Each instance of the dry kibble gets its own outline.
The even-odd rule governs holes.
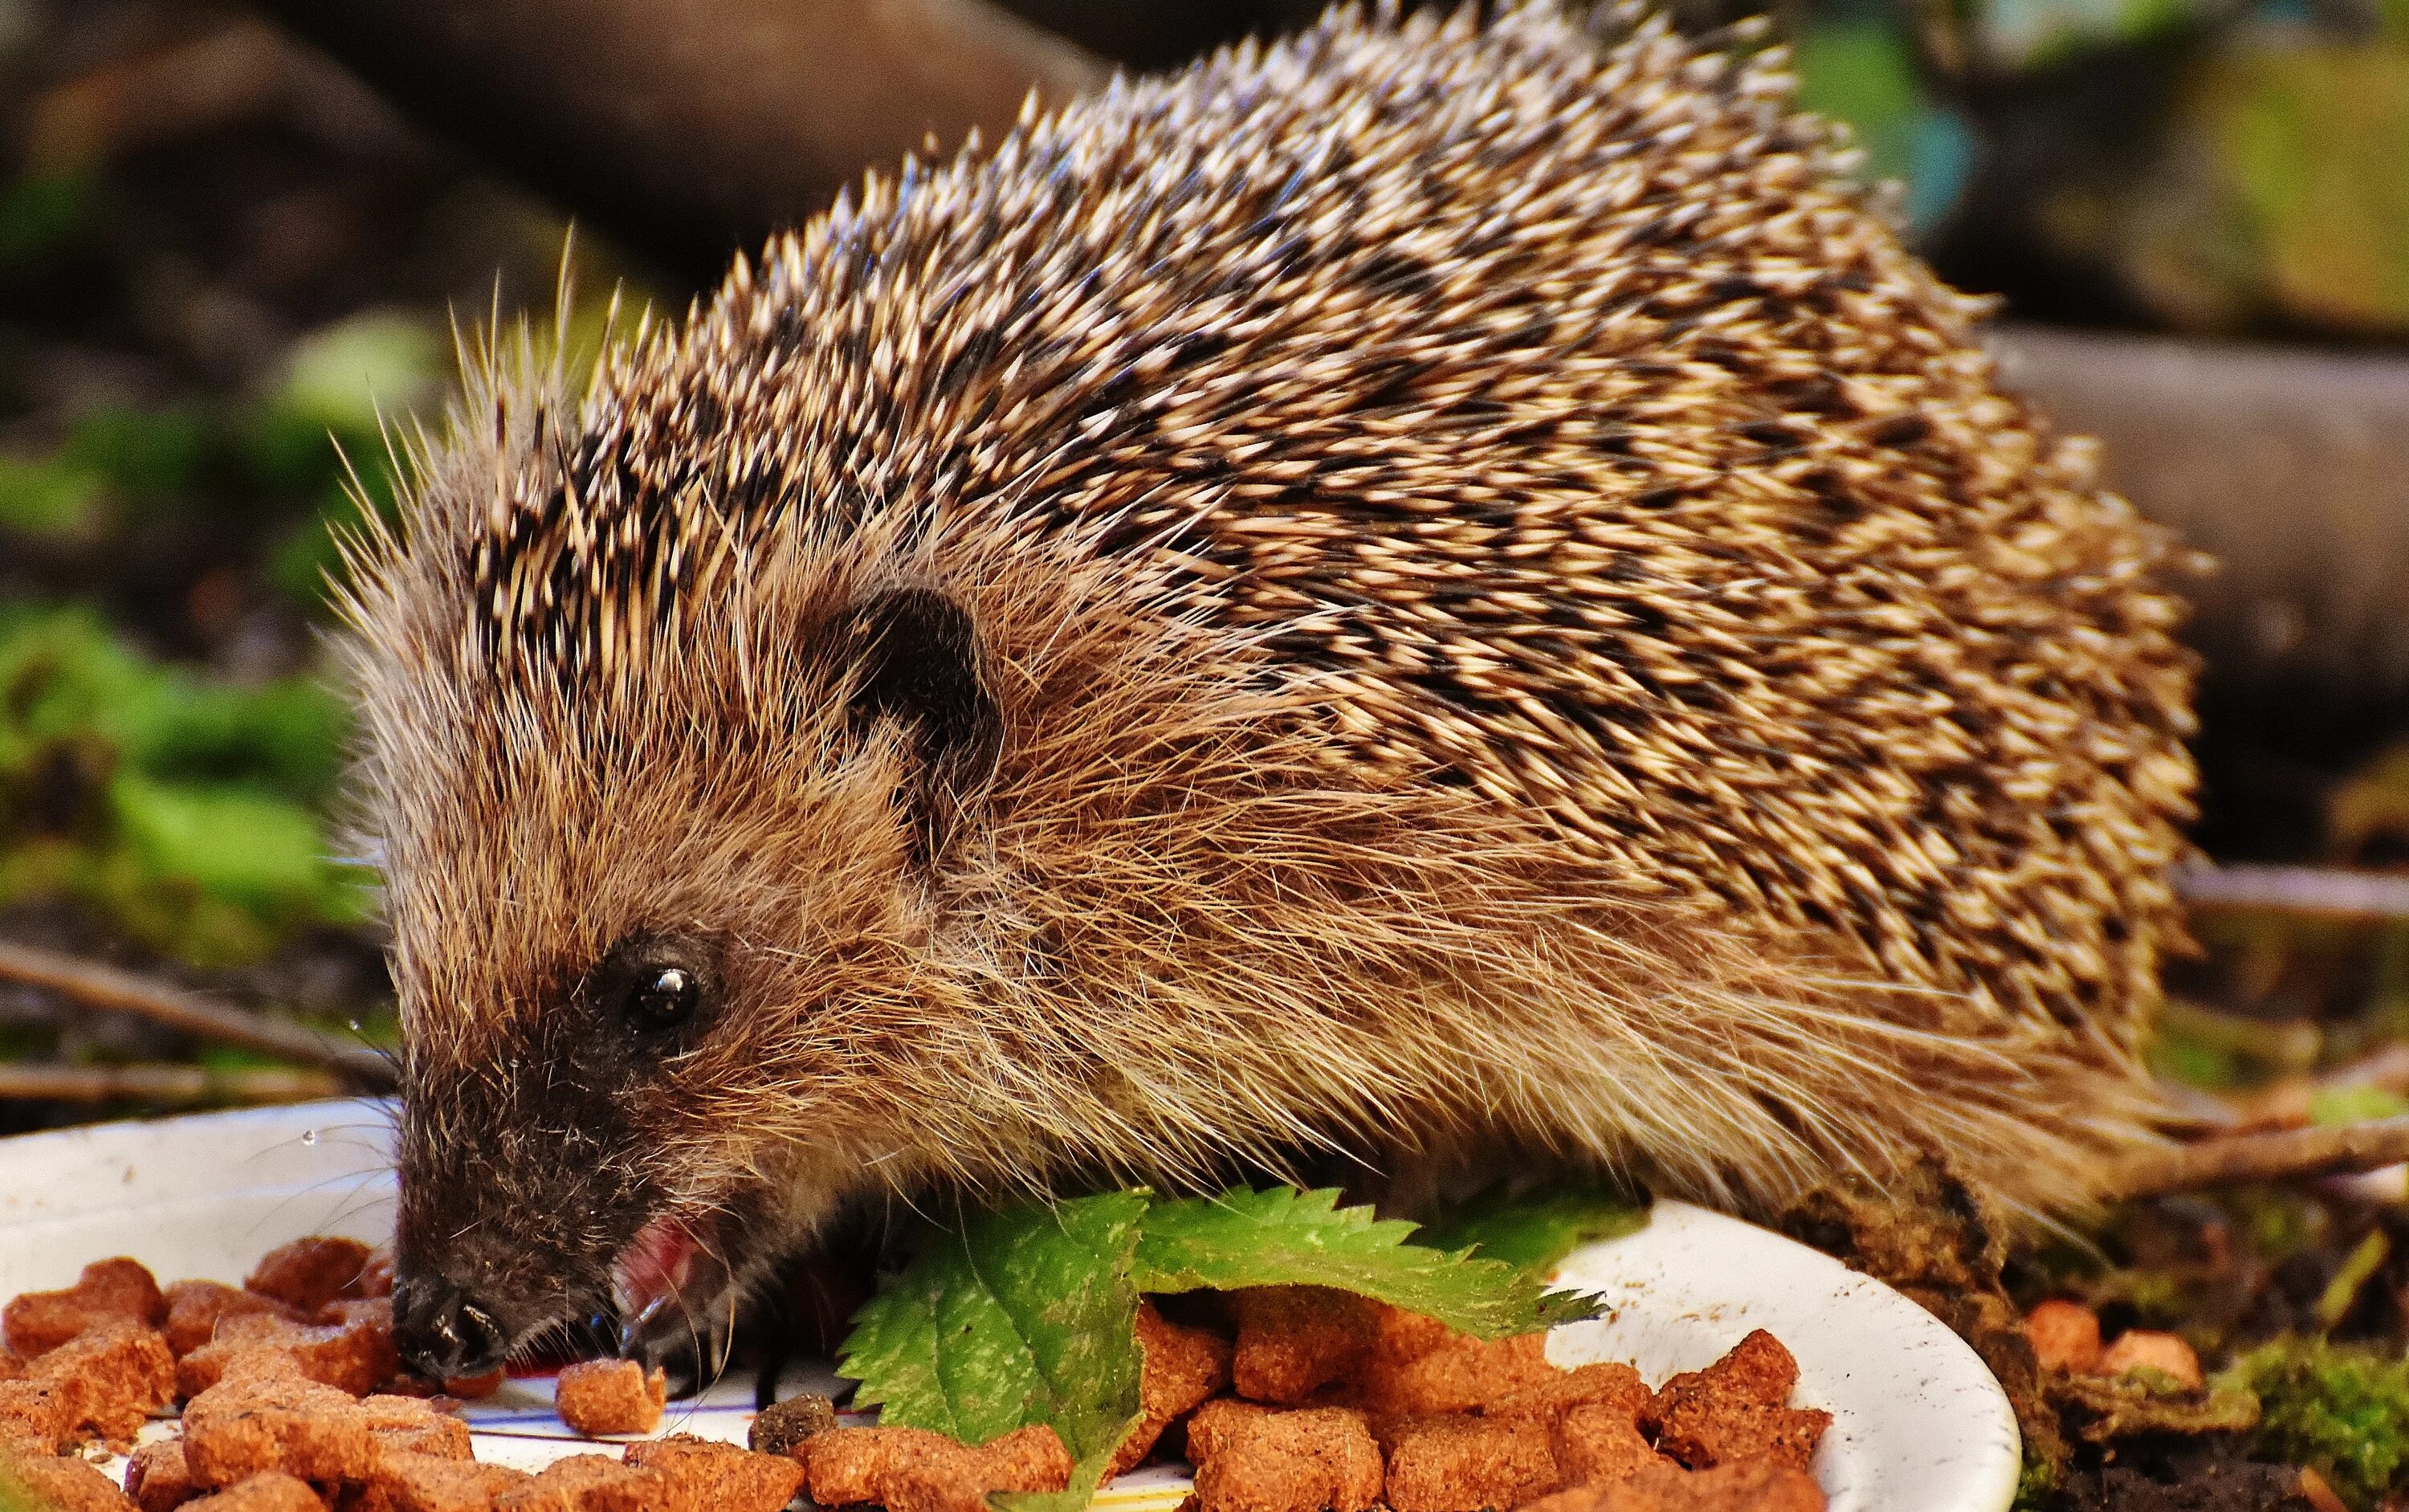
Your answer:
[[[1372,1359],[1352,1393],[1356,1404],[1378,1414],[1422,1414],[1473,1411],[1500,1399],[1548,1388],[1563,1374],[1544,1357],[1545,1334],[1535,1333],[1489,1342],[1467,1334],[1451,1334],[1433,1347],[1405,1360]]]
[[[250,1476],[225,1490],[184,1505],[189,1512],[325,1512],[325,1504],[308,1483],[291,1475],[267,1471]]]
[[[680,1505],[712,1512],[780,1512],[799,1490],[805,1474],[801,1463],[786,1456],[753,1452],[729,1445],[676,1433],[663,1439],[633,1443],[623,1452],[624,1462],[661,1473]]]
[[[473,1455],[469,1425],[416,1398],[380,1394],[366,1397],[360,1404],[369,1432],[383,1455],[399,1452],[466,1461]]]
[[[211,1342],[224,1319],[252,1315],[272,1316],[298,1323],[306,1320],[302,1315],[277,1300],[210,1280],[181,1280],[169,1287],[166,1294],[167,1312],[163,1332],[171,1351],[179,1360]]]
[[[659,1472],[630,1466],[599,1454],[579,1454],[554,1462],[531,1479],[517,1485],[494,1498],[495,1512],[663,1512],[673,1505],[668,1481]]]
[[[176,1368],[177,1388],[188,1398],[209,1389],[222,1378],[229,1362],[238,1355],[269,1349],[288,1355],[302,1375],[358,1396],[381,1390],[399,1372],[399,1361],[392,1339],[390,1302],[381,1300],[345,1303],[351,1317],[322,1324],[294,1322],[288,1316],[259,1313],[221,1318],[214,1340],[182,1356]]]
[[[1636,1421],[1652,1405],[1653,1394],[1632,1366],[1617,1362],[1584,1365],[1570,1371],[1560,1371],[1481,1404],[1482,1416],[1493,1418],[1533,1418],[1551,1424],[1578,1406],[1605,1405]]]
[[[1023,1428],[974,1449],[936,1433],[903,1427],[839,1428],[812,1436],[800,1447],[813,1501],[829,1506],[875,1503],[892,1512],[983,1512],[988,1493],[1002,1490],[1055,1491],[1068,1485],[1072,1459],[1051,1428]]]
[[[613,1360],[587,1361],[562,1369],[555,1388],[555,1408],[563,1423],[587,1435],[646,1433],[657,1426],[666,1404],[666,1375],[657,1367],[648,1375],[635,1361]]]
[[[1796,1362],[1770,1333],[1758,1329],[1706,1370],[1676,1375],[1657,1391],[1652,1407],[1658,1450],[1695,1471],[1723,1463],[1766,1459],[1804,1471],[1831,1419],[1828,1413],[1814,1409],[1794,1409],[1784,1405],[1796,1380]]]
[[[1395,1512],[1479,1512],[1485,1508],[1511,1508],[1557,1490],[1560,1483],[1547,1419],[1536,1417],[1505,1419],[1451,1414],[1392,1419],[1381,1425],[1379,1436],[1386,1457],[1386,1500]]]
[[[2177,1385],[2187,1390],[2200,1388],[2205,1383],[2201,1367],[2194,1349],[2177,1334],[2132,1329],[2118,1336],[2099,1356],[2096,1369],[2101,1375],[2117,1375],[2137,1370],[2153,1370],[2172,1378]]]
[[[443,1393],[461,1401],[477,1401],[489,1397],[498,1391],[507,1379],[507,1371],[498,1368],[480,1375],[469,1377],[448,1377],[442,1383]]]
[[[1766,1462],[1748,1462],[1692,1473],[1661,1460],[1623,1481],[1573,1488],[1527,1505],[1520,1512],[1825,1512],[1826,1500],[1812,1476],[1796,1468]]]
[[[364,1502],[396,1512],[488,1512],[498,1497],[531,1483],[536,1477],[508,1466],[476,1462],[469,1459],[386,1447],[380,1453],[377,1464],[366,1483]]]
[[[1380,1451],[1361,1411],[1344,1408],[1268,1411],[1233,1418],[1208,1438],[1212,1450],[1198,1465],[1193,1485],[1200,1512],[1365,1512],[1380,1500],[1383,1477]]]
[[[2071,1302],[2054,1300],[2040,1303],[2026,1317],[2023,1327],[2043,1369],[2056,1369],[2076,1374],[2089,1374],[2098,1371],[2102,1351],[2100,1325],[2097,1314],[2089,1308]]]
[[[1639,1429],[1636,1413],[1610,1403],[1576,1404],[1554,1423],[1550,1443],[1560,1476],[1566,1486],[1617,1482],[1657,1462],[1660,1457]]]
[[[142,1512],[168,1512],[201,1493],[191,1478],[181,1439],[165,1439],[137,1447],[129,1458],[124,1479],[124,1490]]]
[[[336,1300],[367,1296],[362,1284],[371,1279],[371,1247],[355,1240],[322,1235],[300,1238],[268,1252],[245,1280],[244,1289],[285,1303],[310,1318]],[[389,1264],[383,1273],[389,1288]]]
[[[0,1451],[0,1468],[32,1493],[34,1505],[47,1512],[137,1512],[132,1502],[108,1476],[78,1457],[36,1454],[16,1454]]]
[[[748,1446],[756,1452],[794,1456],[801,1444],[814,1435],[838,1427],[838,1417],[829,1398],[815,1393],[805,1393],[777,1402],[757,1415],[748,1432]]]
[[[69,1429],[90,1432],[113,1444],[132,1440],[152,1410],[169,1403],[175,1391],[175,1363],[162,1336],[148,1327],[130,1321],[112,1321],[85,1332],[36,1361],[28,1380],[52,1382],[68,1388],[75,1403]]]
[[[64,1453],[76,1446],[83,1415],[83,1392],[73,1384],[30,1378],[0,1383],[0,1445],[32,1446],[44,1453]]]
[[[122,1256],[87,1264],[75,1286],[59,1290],[21,1292],[0,1309],[0,1336],[12,1353],[29,1363],[89,1329],[115,1323],[130,1323],[154,1330],[166,1320],[166,1302],[151,1274],[136,1260]]]
[[[1177,1325],[1163,1319],[1151,1302],[1141,1302],[1137,1320],[1137,1336],[1142,1351],[1140,1421],[1120,1446],[1107,1468],[1107,1476],[1118,1476],[1145,1460],[1170,1423],[1232,1383],[1232,1347],[1229,1342],[1207,1331]]]
[[[231,1486],[250,1476],[276,1470],[321,1483],[365,1479],[377,1459],[368,1414],[346,1392],[299,1375],[286,1356],[266,1353],[245,1357],[219,1382],[188,1404],[183,1418],[187,1463],[196,1484],[211,1487]]]
[[[1234,1398],[1220,1398],[1204,1404],[1191,1415],[1187,1427],[1187,1456],[1192,1464],[1200,1466],[1222,1451],[1230,1441],[1247,1424],[1270,1414],[1274,1409]]]
[[[1362,1297],[1331,1289],[1305,1285],[1245,1289],[1230,1294],[1230,1307],[1237,1324],[1232,1368],[1236,1392],[1248,1400],[1277,1404],[1302,1404],[1321,1389],[1355,1372],[1371,1353],[1377,1336],[1373,1303]]]

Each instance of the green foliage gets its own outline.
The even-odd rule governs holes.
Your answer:
[[[1281,1187],[1261,1192],[1236,1188],[1215,1197],[1158,1204],[1147,1212],[1136,1256],[1139,1288],[1151,1293],[1291,1284],[1325,1286],[1369,1296],[1485,1338],[1500,1338],[1595,1315],[1594,1306],[1572,1293],[1546,1293],[1529,1274],[1511,1262],[1406,1243],[1414,1224],[1376,1219],[1370,1207],[1338,1208],[1334,1190],[1305,1192]]]
[[[2400,1480],[2409,1459],[2409,1362],[2358,1346],[2335,1346],[2317,1339],[2288,1336],[2269,1342],[2241,1357],[2214,1384],[2255,1391],[2263,1407],[2258,1432],[2258,1452],[2284,1462],[2315,1467],[2353,1506],[2371,1506]]]
[[[856,1402],[882,1407],[882,1422],[931,1429],[974,1446],[1031,1423],[1051,1423],[1077,1460],[1115,1447],[1136,1408],[1140,1355],[1134,1333],[1137,1300],[1132,1262],[1147,1203],[1143,1193],[1124,1192],[1046,1205],[1031,1204],[970,1218],[959,1231],[936,1234],[913,1263],[861,1310],[843,1348],[841,1370],[861,1382]]]
[[[1502,1182],[1452,1209],[1444,1218],[1422,1229],[1416,1242],[1443,1251],[1475,1247],[1480,1256],[1515,1265],[1544,1278],[1580,1245],[1635,1232],[1648,1224],[1649,1211],[1646,1196],[1588,1184],[1558,1184],[1520,1191]]]
[[[1335,1192],[1235,1189],[1212,1199],[1156,1203],[1142,1190],[978,1214],[939,1234],[858,1313],[841,1352],[840,1372],[860,1383],[856,1401],[881,1408],[882,1422],[931,1429],[974,1445],[1032,1423],[1053,1425],[1078,1463],[1068,1491],[1008,1499],[1012,1512],[1081,1512],[1137,1413],[1140,1358],[1134,1329],[1140,1292],[1292,1284],[1334,1286],[1432,1315],[1488,1337],[1527,1332],[1596,1312],[1581,1299],[1543,1296],[1529,1274],[1506,1262],[1406,1243],[1411,1224],[1376,1221],[1367,1208],[1338,1209]]]
[[[297,678],[246,689],[211,683],[141,656],[109,635],[86,611],[16,611],[0,615],[0,900],[63,892],[100,908],[147,943],[201,964],[225,964],[264,956],[294,929],[314,922],[353,922],[363,916],[368,895],[354,871],[329,860],[321,812],[337,784],[344,720],[340,706],[326,691]]]

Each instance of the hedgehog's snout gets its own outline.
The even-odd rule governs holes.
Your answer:
[[[437,1381],[484,1375],[503,1365],[511,1341],[493,1306],[469,1289],[441,1274],[421,1274],[397,1279],[393,1295],[395,1344],[403,1360],[423,1377]]]

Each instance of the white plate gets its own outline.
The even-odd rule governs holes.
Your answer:
[[[1969,1346],[1911,1301],[1824,1255],[1764,1230],[1687,1204],[1660,1202],[1647,1229],[1577,1251],[1558,1273],[1560,1283],[1601,1294],[1612,1311],[1601,1319],[1557,1329],[1548,1352],[1558,1364],[1628,1360],[1652,1382],[1708,1363],[1757,1327],[1772,1332],[1799,1361],[1796,1404],[1827,1408],[1835,1419],[1812,1467],[1835,1512],[2000,1512],[2010,1505],[2019,1467],[2019,1439],[2006,1397]],[[144,1261],[164,1282],[189,1276],[238,1281],[267,1247],[310,1233],[339,1233],[379,1243],[390,1234],[394,1191],[387,1112],[376,1102],[346,1102],[95,1127],[0,1141],[0,1296],[70,1285],[87,1261],[122,1253]],[[550,1381],[526,1378],[468,1410],[480,1457],[529,1469],[596,1446],[572,1436],[549,1411]],[[660,1429],[743,1443],[752,1415],[749,1377],[674,1407]],[[1116,1481],[1102,1500],[1110,1512],[1168,1512],[1186,1492],[1184,1477],[1155,1468]],[[826,1368],[787,1375],[786,1390],[833,1388]]]

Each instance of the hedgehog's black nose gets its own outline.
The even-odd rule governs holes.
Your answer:
[[[403,1360],[424,1377],[436,1381],[484,1375],[503,1365],[510,1341],[491,1311],[459,1287],[440,1276],[422,1275],[403,1279],[397,1284],[394,1294],[394,1342]]]

